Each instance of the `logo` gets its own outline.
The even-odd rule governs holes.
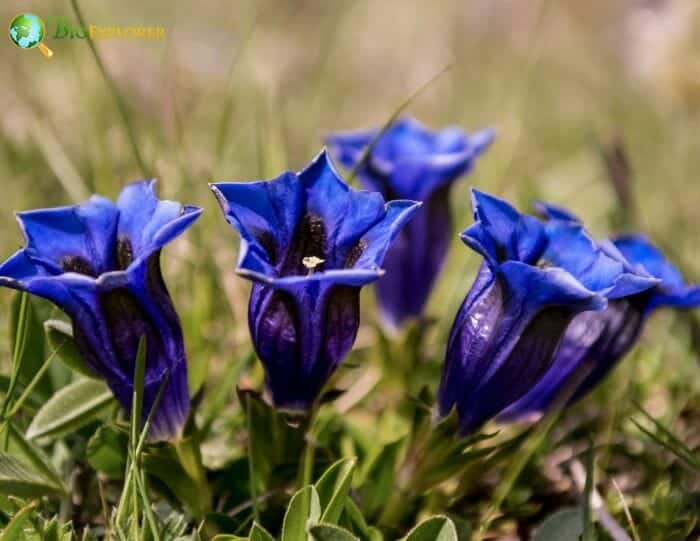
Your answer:
[[[9,36],[13,44],[22,49],[29,49],[38,48],[45,58],[50,59],[53,55],[53,51],[42,42],[45,36],[45,25],[43,20],[36,15],[29,13],[25,13],[15,16],[12,20],[9,27]]]

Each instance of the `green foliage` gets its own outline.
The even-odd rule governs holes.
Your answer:
[[[408,534],[402,541],[458,541],[457,532],[455,525],[448,517],[437,516],[426,520],[415,527]]]
[[[317,523],[320,519],[322,510],[320,505],[319,496],[314,486],[308,486],[299,490],[291,499],[284,518],[281,535],[281,541],[300,541],[308,538],[308,533],[309,527]]]
[[[532,541],[543,541],[576,540],[582,537],[584,532],[583,509],[578,507],[559,510],[546,518],[537,529]]]
[[[65,365],[74,371],[84,376],[92,378],[96,377],[94,373],[86,364],[73,339],[72,325],[61,320],[48,320],[44,322],[44,329],[49,343],[60,359]]]
[[[33,419],[26,433],[27,439],[49,443],[57,438],[70,433],[94,421],[108,411],[114,408],[116,402],[106,384],[101,381],[90,379],[80,379],[58,391],[46,402]]]
[[[264,378],[247,335],[247,286],[233,276],[236,248],[209,193],[208,180],[270,177],[309,161],[327,130],[387,125],[404,109],[433,126],[456,124],[469,131],[486,124],[498,129],[498,140],[470,177],[454,186],[451,199],[455,233],[471,224],[468,187],[472,185],[513,199],[523,208],[536,198],[571,206],[601,237],[641,228],[670,251],[692,281],[700,281],[697,253],[698,151],[698,93],[676,88],[682,78],[697,79],[695,69],[667,52],[684,39],[660,38],[651,57],[640,42],[603,28],[638,30],[633,8],[621,1],[509,3],[507,12],[497,3],[448,0],[437,9],[430,2],[404,6],[342,2],[305,2],[303,9],[278,1],[245,1],[206,7],[160,0],[135,17],[132,5],[74,2],[86,23],[142,20],[167,27],[167,42],[57,40],[51,65],[22,52],[0,66],[6,85],[0,89],[0,102],[8,105],[0,130],[0,170],[5,188],[0,206],[3,259],[22,242],[12,221],[13,211],[75,203],[97,192],[113,197],[126,182],[149,174],[158,177],[164,197],[206,207],[199,224],[163,254],[163,270],[184,330],[193,407],[183,441],[154,444],[145,441],[142,417],[120,410],[106,386],[86,367],[65,317],[41,300],[3,289],[2,325],[10,332],[0,338],[0,541],[145,540],[178,541],[471,540],[508,538],[577,539],[585,533],[610,538],[589,504],[591,492],[599,491],[605,511],[624,529],[632,530],[612,480],[618,482],[640,539],[655,541],[694,539],[700,536],[698,429],[700,422],[697,313],[655,315],[638,346],[593,395],[537,425],[491,426],[472,440],[454,439],[455,419],[434,420],[434,398],[417,390],[436,390],[450,323],[480,264],[455,235],[451,251],[424,317],[399,336],[380,332],[371,291],[363,291],[361,324],[355,348],[337,373],[337,387],[348,391],[307,416],[277,411],[259,394]],[[666,2],[643,19],[657,37],[668,35],[663,23],[679,18],[666,7],[693,2]],[[595,448],[595,485],[592,462],[586,464],[586,487],[574,484],[569,463],[589,447]],[[641,57],[644,77],[662,77],[649,87],[628,74],[639,71],[633,58]],[[49,0],[42,15],[63,14],[69,4]],[[656,57],[664,69],[652,74]],[[135,412],[142,394],[135,388]]]

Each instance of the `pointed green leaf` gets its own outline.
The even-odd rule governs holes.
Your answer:
[[[363,481],[359,488],[360,500],[369,517],[375,515],[386,503],[394,488],[394,481],[397,467],[397,463],[404,441],[403,437],[384,446],[375,457],[369,463],[362,476]]]
[[[41,497],[50,494],[60,494],[61,489],[48,481],[30,466],[20,461],[16,458],[10,455],[4,453],[0,453],[0,493],[26,498]]]
[[[290,502],[284,518],[281,537],[281,541],[302,541],[308,539],[307,531],[309,526],[317,523],[320,517],[321,513],[319,498],[318,494],[314,486],[310,485],[299,490],[292,498]]]
[[[103,381],[89,379],[83,379],[75,382],[62,389],[50,398],[33,419],[26,433],[26,439],[31,440],[42,439],[42,443],[51,441],[62,435],[76,430],[88,424],[111,407],[116,404],[111,392]]]
[[[128,438],[125,433],[110,425],[106,425],[99,428],[88,441],[86,453],[88,462],[92,468],[104,474],[113,479],[119,479],[123,478],[127,460],[128,446]]]
[[[410,531],[408,535],[404,538],[404,541],[458,541],[457,533],[455,525],[450,519],[444,516],[434,516],[424,521]]]
[[[67,489],[64,483],[49,460],[40,449],[29,443],[14,425],[11,421],[7,426],[11,445],[10,449],[12,453],[26,460],[48,483],[52,485],[60,492],[66,493]]]
[[[143,466],[146,472],[162,481],[172,493],[196,515],[199,516],[206,512],[205,508],[208,502],[202,500],[198,486],[182,467],[177,452],[171,444],[160,446],[153,446],[144,451],[142,455]]]
[[[556,512],[547,517],[536,530],[533,541],[547,541],[576,540],[580,539],[583,534],[584,529],[583,522],[583,510],[580,508],[567,508]]]
[[[58,519],[55,517],[46,524],[46,525],[42,534],[41,541],[59,541],[59,528]]]
[[[333,525],[321,523],[310,528],[310,533],[313,541],[359,541],[359,538],[347,530],[343,528]]]
[[[330,466],[315,485],[319,496],[322,513],[320,521],[327,524],[336,524],[345,506],[345,502],[349,494],[351,484],[356,465],[356,458],[346,458],[338,461]]]
[[[352,498],[347,498],[346,500],[343,518],[347,523],[346,525],[351,527],[353,531],[359,534],[362,539],[369,541],[383,541],[383,534],[376,528],[368,525],[366,520],[359,508]]]
[[[213,539],[213,541],[249,541],[249,538],[240,537],[232,534],[217,534]]]
[[[64,364],[73,370],[81,374],[91,378],[97,378],[96,374],[86,365],[82,355],[79,351],[73,337],[73,333],[71,324],[61,320],[48,320],[44,322],[44,329],[50,346],[54,351],[58,351],[57,355]]]
[[[32,502],[17,512],[5,528],[0,535],[0,541],[22,541],[24,537],[23,532],[26,521],[29,519],[34,509],[38,504],[38,502]]]
[[[249,541],[275,541],[274,537],[263,527],[258,523],[254,522],[249,535]]]

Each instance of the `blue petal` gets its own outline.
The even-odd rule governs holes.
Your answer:
[[[590,237],[580,223],[569,221],[553,220],[547,223],[546,229],[549,240],[544,259],[568,271],[590,290],[603,293],[609,298],[618,298],[641,292],[659,284],[657,280],[642,270],[634,270],[620,253],[609,243],[605,242],[599,245]]]
[[[445,416],[456,404],[462,433],[468,434],[525,394],[544,373],[551,363],[555,349],[571,318],[578,312],[603,308],[606,303],[605,299],[585,289],[565,271],[558,269],[541,269],[519,262],[510,261],[502,264],[497,276],[486,266],[482,267],[476,282],[461,308],[450,335],[439,395],[440,414]]]
[[[433,286],[444,264],[452,236],[452,221],[449,206],[449,187],[431,195],[401,231],[386,254],[383,265],[387,274],[377,281],[376,288],[377,299],[383,323],[391,329],[398,330],[405,321],[420,317],[429,298]]]
[[[692,308],[700,306],[700,285],[687,285],[680,271],[645,237],[640,235],[627,235],[616,238],[613,242],[616,248],[634,265],[641,266],[654,276],[660,279],[661,283],[649,294],[646,308],[646,313],[660,307]]]
[[[158,199],[155,193],[155,180],[133,182],[123,189],[117,201],[119,212],[118,237],[129,239],[134,261],[139,262],[146,259],[157,250],[174,239],[187,229],[201,215],[202,209],[190,206],[183,206],[179,203],[172,201]]]
[[[497,266],[500,262],[510,260],[535,264],[546,247],[547,239],[544,226],[533,217],[519,213],[516,209],[502,199],[472,189],[472,204],[476,223],[462,233],[461,238],[466,244],[486,258],[492,266]]]
[[[642,266],[652,275],[662,280],[662,286],[670,288],[678,288],[685,287],[685,282],[680,272],[646,237],[639,235],[627,235],[615,238],[613,242],[620,252],[633,264]]]
[[[325,228],[327,265],[333,268],[341,267],[349,249],[356,245],[365,232],[385,216],[384,198],[378,193],[352,190],[342,179],[333,166],[325,149],[299,174],[299,180],[306,191],[306,213],[322,218]]]
[[[394,167],[392,172],[387,181],[392,191],[402,197],[425,201],[436,191],[445,185],[450,184],[469,171],[473,163],[474,153],[469,150],[460,152],[439,154],[424,156],[407,157],[397,162]]]
[[[561,268],[540,268],[515,261],[508,261],[500,265],[499,270],[509,287],[510,291],[524,296],[524,301],[536,305],[551,305],[566,306],[574,312],[590,310],[603,310],[607,305],[607,300],[601,295],[584,287],[572,274]]]
[[[352,287],[339,287],[319,282],[305,284],[304,288],[290,292],[254,285],[249,307],[249,322],[251,334],[257,352],[266,369],[266,385],[272,396],[273,403],[278,407],[293,410],[307,410],[316,401],[325,383],[352,347],[359,327],[359,289]]]
[[[25,249],[20,249],[4,262],[0,266],[0,284],[20,290],[26,290],[26,285],[29,280],[36,277],[52,275],[53,265],[49,269],[33,260],[28,256]]]
[[[510,406],[499,416],[499,420],[508,421],[526,418],[539,417],[556,405],[563,406],[580,398],[597,385],[616,365],[627,352],[633,347],[643,328],[644,318],[636,303],[624,299],[611,302],[607,309],[599,312],[585,312],[575,317],[569,326],[557,350],[554,361],[548,371],[526,395]]]
[[[491,128],[484,128],[468,135],[468,145],[472,150],[475,156],[477,156],[484,152],[493,142],[496,136],[496,131]]]
[[[272,180],[245,183],[239,182],[217,183],[210,185],[228,221],[239,233],[242,239],[238,268],[241,272],[271,277],[276,276],[275,266],[283,256],[292,238],[296,226],[304,212],[303,187],[293,172],[287,172]]]
[[[352,270],[367,269],[375,269],[380,267],[389,248],[404,227],[418,210],[422,204],[414,201],[394,200],[386,204],[386,210],[384,216],[367,231],[363,236],[360,243],[365,246],[362,253],[353,266]]]
[[[358,239],[357,244],[362,250],[352,267],[320,271],[305,275],[279,276],[275,273],[266,274],[246,269],[238,269],[239,274],[260,283],[273,286],[280,289],[295,290],[299,287],[312,284],[343,285],[359,287],[374,281],[383,275],[384,271],[381,267],[388,248],[398,235],[402,227],[408,222],[419,207],[420,203],[409,201],[394,200],[386,204],[385,215]]]
[[[383,135],[376,142],[372,154],[381,160],[392,163],[409,156],[432,154],[434,149],[434,137],[431,131],[416,119],[407,116],[403,116],[391,125]]]
[[[413,118],[405,116],[395,122],[377,139],[365,164],[358,172],[364,186],[380,192],[387,198],[404,198],[425,201],[434,192],[470,170],[475,160],[493,141],[496,132],[490,129],[480,130],[468,136],[459,127],[449,127],[442,130],[432,131]],[[367,147],[376,137],[378,129],[359,132],[344,132],[326,138],[337,160],[347,167],[356,167]]]
[[[110,269],[113,259],[113,251],[119,210],[108,200],[98,196],[94,196],[81,205],[36,210],[18,213],[17,217],[26,240],[27,255],[38,263],[55,272],[60,272],[67,258],[78,258],[89,267],[91,275],[95,276]]]
[[[546,202],[539,201],[535,203],[534,207],[537,213],[548,219],[581,223],[581,220],[576,215],[572,213],[566,208],[546,203]]]
[[[374,129],[368,130],[360,130],[341,132],[337,132],[329,135],[324,139],[336,160],[344,167],[351,170],[361,158],[366,148],[376,136],[378,130]]]

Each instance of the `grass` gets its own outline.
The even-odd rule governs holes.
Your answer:
[[[203,445],[205,464],[232,464],[244,454],[246,428],[234,392],[215,387],[220,379],[230,383],[232,366],[246,366],[237,382],[253,387],[262,383],[260,366],[250,362],[246,312],[248,284],[233,275],[237,246],[207,186],[209,181],[269,178],[286,169],[299,169],[316,154],[326,131],[381,126],[417,88],[447,65],[451,66],[410,102],[407,111],[431,125],[457,124],[470,130],[493,125],[499,137],[471,175],[457,186],[452,201],[456,229],[470,225],[469,185],[504,196],[524,208],[537,198],[569,206],[601,237],[619,231],[621,210],[599,151],[618,138],[631,162],[632,218],[625,227],[642,230],[670,252],[688,277],[700,282],[699,151],[697,104],[680,82],[669,98],[662,71],[641,83],[633,74],[645,50],[632,30],[632,15],[621,2],[540,2],[528,7],[502,2],[403,3],[397,0],[288,3],[270,0],[225,3],[129,2],[80,5],[84,20],[104,25],[158,24],[168,30],[164,42],[98,41],[46,39],[56,55],[49,63],[37,54],[2,45],[0,104],[0,175],[4,187],[0,210],[0,243],[7,257],[22,241],[12,215],[17,210],[74,203],[95,192],[114,198],[125,183],[148,175],[158,178],[161,196],[206,208],[203,217],[189,233],[164,252],[164,272],[185,328],[192,389],[204,384],[206,406],[214,395],[217,415],[211,415],[212,437]],[[554,510],[581,500],[567,473],[567,461],[585,456],[590,437],[595,451],[596,487],[615,520],[643,540],[698,538],[698,474],[684,465],[698,457],[676,458],[636,426],[645,419],[635,403],[685,443],[682,452],[697,452],[700,411],[697,339],[687,317],[664,312],[655,316],[640,344],[598,391],[557,419],[512,480],[508,455],[488,460],[484,474],[448,501],[440,494],[429,497],[425,512],[440,512],[448,503],[455,514],[477,520],[489,515],[489,535],[522,535]],[[455,236],[449,258],[427,313],[438,321],[424,336],[422,383],[435,390],[448,327],[474,275],[479,260]],[[403,425],[388,408],[402,391],[388,380],[343,416],[349,452],[362,456],[364,443],[374,438],[387,442],[402,436]],[[349,363],[382,367],[372,296],[368,289],[362,293],[363,325]],[[31,6],[42,17],[75,16],[68,1],[42,1]],[[12,374],[13,345],[2,336],[0,350],[4,374]],[[26,7],[13,0],[0,5],[0,20],[7,20]],[[87,523],[96,515],[88,509],[61,517]],[[259,518],[258,499],[279,497],[261,493],[253,486],[255,518]],[[60,369],[48,369],[54,385],[62,382]],[[9,307],[14,293],[2,289],[0,300]],[[114,497],[115,483],[106,482],[107,499]],[[665,64],[688,62],[684,57],[669,56]],[[36,302],[39,313],[49,316],[49,307]],[[503,479],[512,484],[505,493],[497,487]],[[0,312],[8,326],[9,309]]]

